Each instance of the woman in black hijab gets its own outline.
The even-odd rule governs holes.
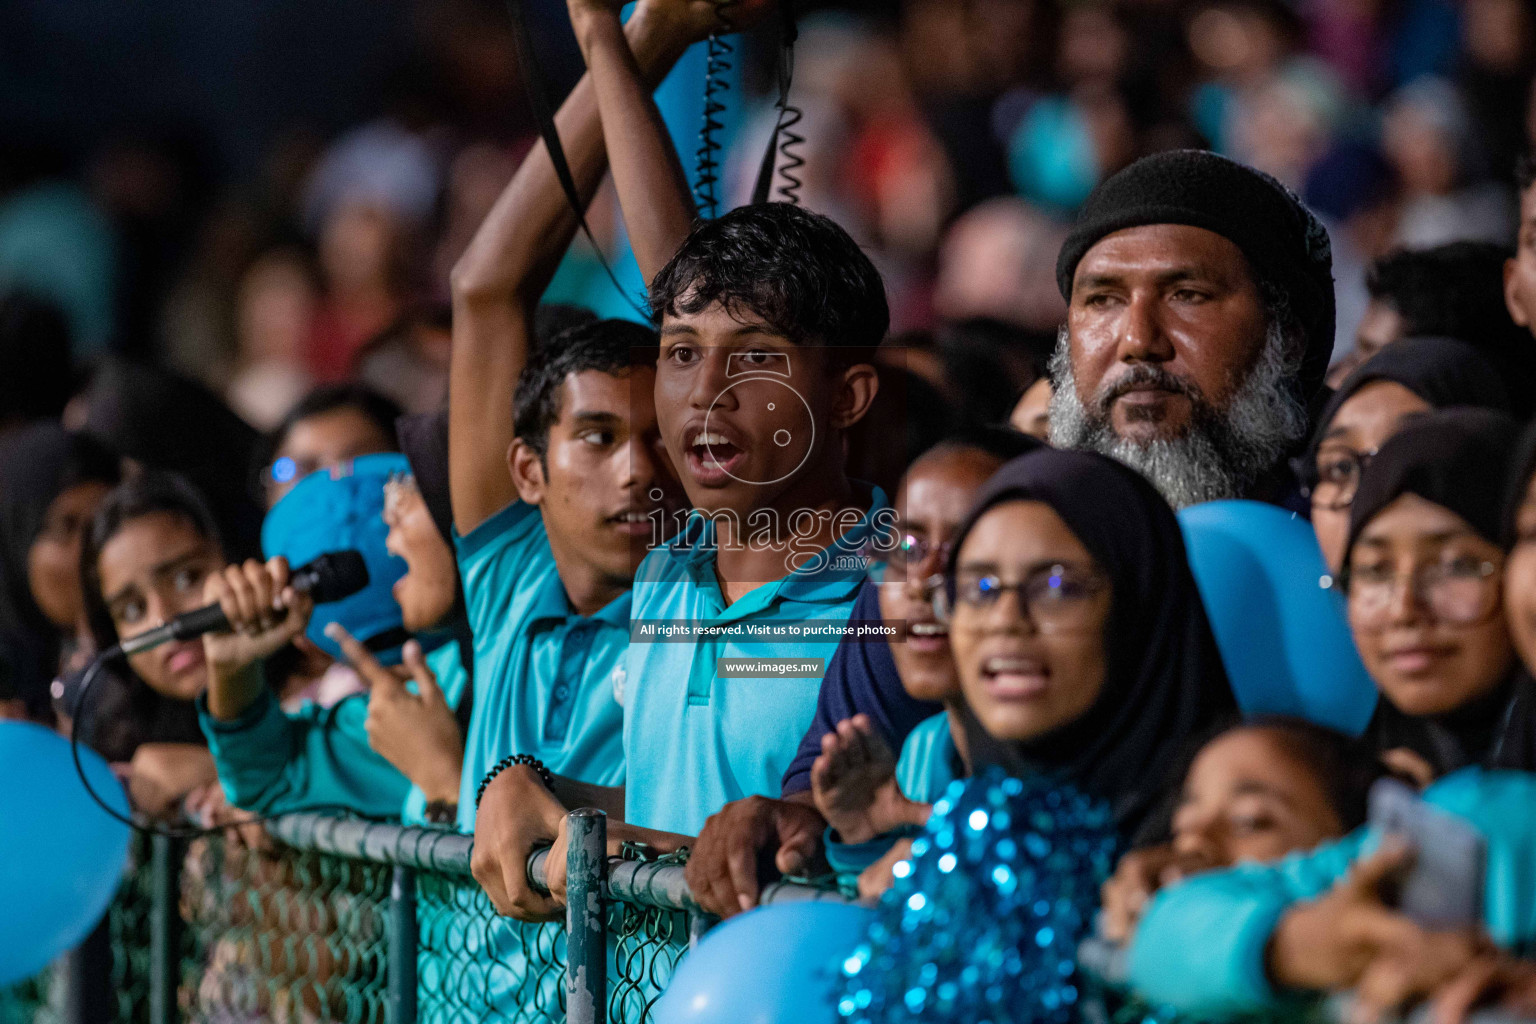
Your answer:
[[[1047,772],[1109,802],[1123,839],[1157,828],[1153,814],[1187,745],[1219,722],[1237,715],[1235,703],[1187,561],[1181,532],[1172,511],[1148,482],[1132,470],[1097,454],[1042,449],[1009,462],[989,481],[956,538],[947,585],[952,649],[971,716],[966,735],[974,767],[997,764],[1013,775]]]
[[[1463,341],[1440,337],[1415,337],[1389,345],[1348,376],[1324,408],[1308,450],[1298,462],[1298,471],[1311,503],[1311,520],[1330,571],[1340,570],[1348,531],[1350,506],[1359,483],[1361,470],[1409,416],[1454,406],[1475,406],[1509,413],[1512,401],[1503,377],[1477,349]]]
[[[1503,465],[1518,432],[1513,419],[1487,410],[1458,408],[1417,416],[1385,444],[1364,474],[1352,510],[1343,579],[1356,646],[1382,697],[1365,738],[1389,756],[1390,764],[1425,781],[1469,765],[1536,770],[1536,706],[1531,679],[1517,661],[1502,607],[1506,475],[1491,469]]]
[[[81,622],[82,610],[78,567],[81,538],[99,502],[117,481],[118,461],[101,447],[50,422],[14,431],[0,440],[0,700],[20,700],[28,718],[51,723],[49,687],[59,670],[62,650]]]

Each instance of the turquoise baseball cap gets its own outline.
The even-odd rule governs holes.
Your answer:
[[[267,558],[284,556],[294,568],[332,551],[355,550],[362,554],[369,573],[369,585],[347,598],[317,605],[304,635],[333,658],[342,659],[339,646],[323,634],[326,626],[337,621],[387,665],[400,663],[402,646],[409,637],[403,626],[401,609],[393,594],[393,586],[407,571],[406,563],[386,550],[388,528],[383,519],[384,486],[391,476],[410,474],[408,459],[397,452],[360,456],[336,467],[317,470],[304,478],[270,510],[262,526],[262,547]]]

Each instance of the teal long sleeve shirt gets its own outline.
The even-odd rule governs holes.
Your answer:
[[[262,814],[278,814],[302,809],[345,808],[357,814],[375,819],[398,819],[409,825],[424,824],[425,799],[419,788],[370,747],[365,728],[368,694],[354,694],[327,708],[307,703],[294,713],[285,713],[272,695],[265,690],[244,714],[232,721],[219,721],[208,713],[205,697],[198,700],[199,716],[225,795],[233,805]],[[459,660],[457,644],[448,643],[426,656],[450,707],[456,707],[468,679]]]
[[[1335,842],[1272,864],[1250,864],[1197,876],[1160,892],[1148,906],[1128,952],[1130,986],[1147,1001],[1204,1019],[1263,1010],[1284,999],[1267,980],[1265,957],[1269,937],[1289,906],[1321,896],[1345,875],[1353,862],[1376,846],[1380,837],[1364,827]],[[1536,796],[1536,774],[1470,768],[1446,777],[1424,792],[1426,801],[1471,823],[1486,840],[1484,923],[1492,939],[1505,949],[1524,953],[1536,939]]]

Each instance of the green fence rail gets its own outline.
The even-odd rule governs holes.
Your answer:
[[[232,1024],[337,1022],[341,1024],[455,1024],[485,1021],[513,1024],[647,1024],[650,1010],[687,947],[715,921],[692,903],[680,864],[604,857],[606,822],[600,811],[577,811],[570,816],[567,921],[532,925],[498,916],[470,874],[471,836],[304,813],[190,842],[137,835],[120,891],[97,934],[36,979],[0,992],[0,1024]],[[779,883],[765,890],[764,902],[843,896],[802,885]],[[529,877],[542,885],[547,850],[530,858]]]

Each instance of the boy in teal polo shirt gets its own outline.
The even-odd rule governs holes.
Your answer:
[[[620,200],[662,339],[655,381],[655,406],[662,437],[694,508],[676,542],[663,544],[664,529],[637,574],[626,673],[624,747],[628,771],[621,822],[610,823],[610,844],[638,837],[664,849],[688,841],[725,802],[751,794],[777,793],[780,778],[813,715],[821,670],[837,646],[865,571],[859,547],[890,522],[885,494],[847,479],[843,435],[867,413],[878,386],[869,357],[888,327],[888,311],[880,276],[852,239],[828,219],[784,204],[753,205],[699,225],[680,168],[624,38],[614,3],[572,0],[573,25],[590,69]],[[555,912],[563,881],[563,817],[534,774],[519,766],[502,772],[486,790],[480,810],[476,876],[499,909],[521,916]],[[521,876],[528,842],[514,842],[504,823],[513,807],[554,804],[545,820],[555,901],[538,901]],[[765,657],[811,663],[809,667],[765,664]]]

